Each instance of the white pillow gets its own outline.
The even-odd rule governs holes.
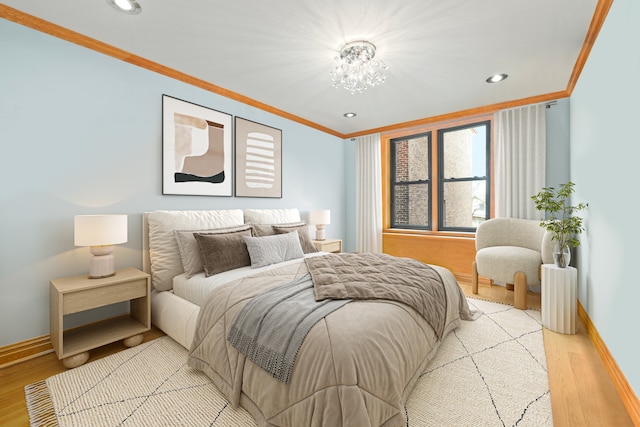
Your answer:
[[[301,221],[298,209],[293,208],[291,209],[246,209],[243,211],[244,217],[244,223],[249,224],[266,224],[289,223],[297,222]]]
[[[177,242],[173,230],[205,229],[222,228],[243,225],[243,213],[241,209],[230,210],[160,211],[151,212],[147,215],[149,243],[149,253],[153,286],[160,291],[164,291],[172,289],[174,277],[184,272]]]
[[[248,250],[251,261],[251,268],[256,268],[285,261],[297,258],[301,258],[304,256],[297,230],[289,233],[259,237],[253,237],[243,236]]]

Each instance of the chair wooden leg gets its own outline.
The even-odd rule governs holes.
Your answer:
[[[522,272],[516,272],[514,280],[514,307],[523,310],[527,308],[527,280],[526,275]]]
[[[478,274],[476,262],[474,261],[472,264],[472,293],[474,294],[478,294]]]

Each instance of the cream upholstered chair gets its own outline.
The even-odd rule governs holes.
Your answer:
[[[542,263],[553,263],[553,244],[551,238],[551,233],[546,232],[539,224],[539,220],[533,220],[506,218],[493,218],[479,225],[476,231],[476,256],[472,266],[472,290],[473,294],[478,294],[478,275],[488,278],[493,282],[504,283],[509,290],[514,290],[514,307],[521,309],[527,309],[527,292],[528,286],[540,286],[540,268]]]

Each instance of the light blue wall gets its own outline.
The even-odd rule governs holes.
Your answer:
[[[546,109],[546,114],[545,118],[546,124],[546,170],[545,185],[550,187],[559,188],[559,185],[570,181],[570,171],[569,167],[570,161],[569,155],[570,151],[570,125],[569,121],[570,109],[570,103],[568,98],[558,99],[556,104]]]
[[[590,205],[586,212],[586,232],[582,237],[578,253],[579,283],[579,298],[614,358],[636,393],[640,393],[640,367],[637,354],[638,340],[640,288],[637,265],[640,230],[637,223],[640,210],[640,199],[638,195],[638,171],[640,155],[640,143],[638,123],[640,116],[640,50],[637,45],[640,38],[640,3],[636,0],[615,0],[571,97],[571,180],[576,183],[575,202],[587,201]]]
[[[356,248],[356,158],[356,146],[355,139],[348,139],[344,141],[345,156],[344,154],[344,173],[345,203],[344,207],[346,216],[345,221],[345,231],[343,234],[343,250],[347,252],[353,252]]]
[[[311,209],[331,209],[331,224],[327,226],[327,236],[338,237],[345,233],[344,141],[333,136],[92,51],[5,20],[0,20],[0,140],[2,150],[0,209],[0,346],[40,336],[49,333],[49,279],[88,272],[89,248],[75,248],[73,241],[73,218],[75,214],[120,213],[129,215],[129,240],[115,249],[116,267],[141,267],[141,212],[163,209],[300,208],[304,218]],[[162,93],[281,129],[283,133],[283,199],[273,199],[162,195],[161,174],[161,101]]]

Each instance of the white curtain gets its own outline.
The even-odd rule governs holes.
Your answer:
[[[536,104],[497,112],[494,117],[495,133],[494,157],[495,175],[495,217],[501,217],[531,219],[539,219],[539,215],[531,198],[545,186],[545,174],[546,166],[545,162],[546,148],[545,104]]]
[[[356,252],[382,253],[382,211],[381,174],[380,133],[356,138],[355,142],[356,146]]]

